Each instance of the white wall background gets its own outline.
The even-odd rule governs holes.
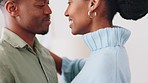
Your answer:
[[[52,23],[50,26],[50,30],[48,34],[44,36],[39,36],[40,41],[42,42],[44,46],[45,46],[57,54],[62,57],[65,56],[71,59],[80,58],[85,57],[89,55],[89,51],[88,49],[82,40],[81,36],[73,36],[71,33],[68,23],[68,19],[65,17],[64,16],[64,12],[66,8],[67,4],[67,1],[65,0],[52,0],[50,4],[51,7],[53,11],[52,16]],[[131,31],[132,33],[130,38],[127,42],[125,46],[126,46],[129,56],[130,65],[132,77],[131,83],[148,83],[148,60],[148,47],[147,49],[148,37],[148,15],[141,19],[137,21],[128,21],[123,19],[118,15],[117,14],[114,20],[114,24],[119,25],[125,27]],[[1,32],[2,27],[4,27],[4,21],[1,11],[0,14],[0,34]]]

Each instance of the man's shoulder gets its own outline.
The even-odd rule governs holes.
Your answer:
[[[7,56],[5,55],[10,55],[10,51],[14,50],[13,49],[9,44],[3,41],[0,41],[0,58],[5,57]]]
[[[4,46],[2,46],[4,45],[0,43],[0,65],[3,65],[1,64],[6,61],[7,57],[6,54],[7,56],[7,52]],[[2,66],[0,66],[0,67],[1,67]]]
[[[7,45],[8,46],[6,42],[2,40],[0,40],[0,51],[3,51],[6,47],[7,49]]]
[[[7,56],[5,56],[7,53],[7,51],[5,46],[3,45],[5,44],[0,43],[0,60],[1,60],[5,57]]]
[[[0,54],[4,51],[5,47],[5,43],[4,45],[3,41],[0,40]]]

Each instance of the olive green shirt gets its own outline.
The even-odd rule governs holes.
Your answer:
[[[40,45],[37,39],[35,39],[34,50],[23,40],[17,35],[9,30],[5,28],[3,32],[2,37],[0,41],[0,83],[58,83],[57,75],[55,65],[53,58],[52,58],[47,50]]]

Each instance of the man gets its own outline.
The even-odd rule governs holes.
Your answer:
[[[50,24],[50,15],[52,12],[49,6],[48,7],[49,0],[0,0],[0,7],[4,16],[5,20],[5,25],[6,25],[2,34],[2,37],[0,41],[0,83],[58,83],[56,69],[55,64],[53,58],[49,55],[49,51],[43,47],[42,47],[38,41],[35,36],[37,34],[45,34],[48,32],[48,28]]]

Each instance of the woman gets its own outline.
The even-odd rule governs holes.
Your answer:
[[[130,19],[135,20],[139,19],[148,13],[148,1],[146,0],[93,0],[69,0],[68,3],[69,4],[65,13],[65,16],[69,17],[71,31],[72,30],[73,35],[82,34],[85,42],[91,51],[91,53],[89,57],[85,60],[78,60],[72,61],[66,58],[61,59],[63,60],[62,69],[62,74],[64,81],[64,83],[130,83],[131,78],[129,65],[127,53],[125,48],[124,45],[128,39],[130,35],[130,31],[124,28],[119,26],[115,26],[112,22],[115,14],[119,12],[122,17],[126,19]]]

